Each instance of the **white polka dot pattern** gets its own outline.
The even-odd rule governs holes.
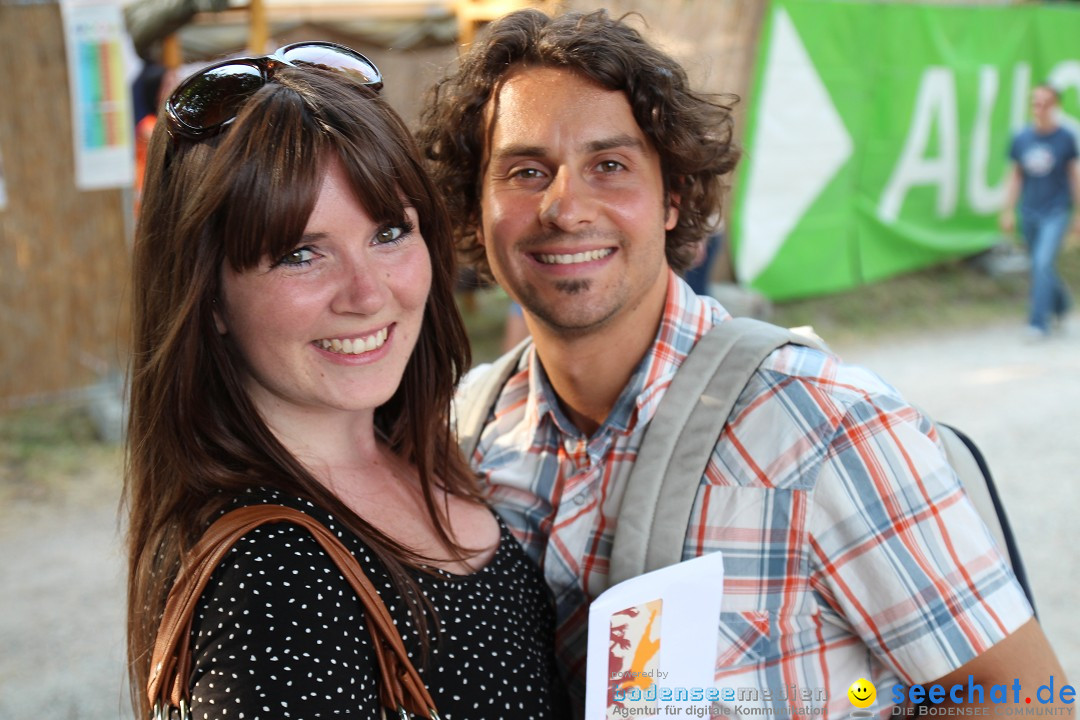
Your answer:
[[[307,531],[293,524],[263,525],[244,536],[218,567],[197,606],[193,624],[192,710],[196,720],[345,717],[379,719],[375,659],[361,604],[334,564]],[[397,627],[408,629],[401,637],[445,720],[560,718],[562,695],[553,660],[554,611],[541,575],[500,520],[501,540],[495,557],[480,571],[463,577],[439,570],[436,575],[412,572],[437,613],[427,665],[419,662],[420,642],[405,605],[392,588],[387,573],[362,542],[325,511],[270,489],[249,492],[238,505],[276,503],[300,509],[325,523],[355,555],[382,597]]]

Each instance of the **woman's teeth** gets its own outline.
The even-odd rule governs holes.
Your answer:
[[[372,335],[363,338],[343,339],[324,339],[315,342],[325,350],[337,353],[355,355],[375,350],[384,344],[388,336],[389,328],[387,327]]]

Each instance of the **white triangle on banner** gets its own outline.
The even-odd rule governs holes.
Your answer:
[[[757,125],[749,161],[748,186],[743,207],[742,230],[735,271],[740,282],[749,283],[768,267],[802,216],[852,154],[853,143],[788,14],[783,8],[777,8],[756,115]]]

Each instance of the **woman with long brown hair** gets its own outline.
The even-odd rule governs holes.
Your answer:
[[[454,268],[451,234],[443,205],[422,167],[408,129],[377,94],[382,79],[369,60],[349,49],[324,42],[284,47],[272,56],[227,61],[189,78],[170,96],[149,148],[146,186],[134,252],[134,344],[125,500],[130,516],[128,637],[132,693],[140,717],[151,712],[145,696],[151,653],[167,595],[187,553],[215,518],[239,506],[271,504],[297,508],[323,523],[342,541],[374,583],[443,718],[553,717],[557,686],[551,652],[552,610],[542,578],[505,528],[481,501],[448,427],[453,388],[469,361],[467,339],[452,296]],[[273,524],[252,530],[224,557],[199,600],[191,634],[190,700],[193,717],[378,717],[375,659],[360,600],[309,533],[297,525]]]

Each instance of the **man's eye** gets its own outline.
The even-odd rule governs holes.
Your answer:
[[[623,164],[617,161],[611,160],[607,160],[599,163],[597,167],[600,172],[605,173],[614,172],[626,168]]]
[[[315,257],[314,251],[308,247],[302,247],[289,252],[275,263],[275,266],[301,266],[310,263]]]
[[[528,180],[541,178],[543,174],[538,168],[522,168],[514,173],[513,176],[520,179]]]

